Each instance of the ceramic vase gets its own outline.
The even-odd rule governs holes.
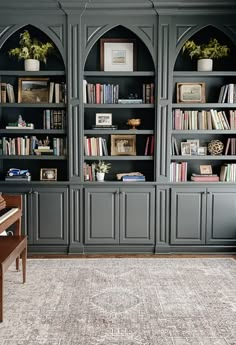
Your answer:
[[[197,71],[212,71],[213,67],[213,60],[211,59],[199,59],[197,62]]]
[[[97,181],[101,182],[105,181],[104,180],[105,173],[101,172],[97,172],[96,175]]]
[[[39,71],[40,69],[40,64],[38,60],[34,59],[27,59],[23,61],[25,62],[24,63],[25,71]]]

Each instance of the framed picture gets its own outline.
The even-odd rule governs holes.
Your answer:
[[[177,83],[177,103],[205,103],[205,83]]]
[[[187,142],[190,142],[190,147],[191,155],[198,155],[199,141],[198,139],[188,139]]]
[[[136,39],[123,39],[107,38],[105,39],[100,39],[100,67],[101,71],[132,71],[136,70]]]
[[[206,155],[207,155],[207,147],[206,146],[202,146],[198,148],[198,155],[203,155],[201,156]]]
[[[191,155],[191,146],[190,142],[181,142],[181,155],[185,156],[188,155],[188,156]]]
[[[200,165],[200,174],[209,175],[213,174],[212,173],[212,166],[210,165]]]
[[[111,155],[115,156],[118,155],[136,155],[136,135],[111,135]]]
[[[48,89],[49,78],[41,78],[26,77],[22,78],[18,78],[18,103],[48,103],[49,101],[49,87]]]
[[[40,171],[40,180],[43,181],[56,181],[57,179],[57,169],[55,168],[41,168]]]
[[[96,125],[99,126],[111,126],[112,124],[112,114],[110,113],[96,113]]]

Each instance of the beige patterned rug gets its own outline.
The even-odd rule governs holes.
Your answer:
[[[236,345],[236,261],[230,258],[199,258],[195,259],[149,258],[116,259],[106,258],[104,259],[29,259],[27,265],[27,284],[21,285],[21,273],[14,272],[14,266],[11,266],[5,277],[4,306],[4,321],[0,325],[0,345],[159,345]]]

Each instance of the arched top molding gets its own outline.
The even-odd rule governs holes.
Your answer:
[[[129,30],[135,34],[136,36],[140,38],[147,48],[152,57],[153,61],[155,61],[155,50],[154,27],[153,25],[147,26],[135,26],[137,27],[127,25],[119,24],[111,25],[113,24],[106,24],[108,25],[94,27],[96,26],[90,26],[86,28],[86,33],[85,35],[86,39],[84,43],[85,44],[84,51],[85,51],[84,56],[84,66],[86,61],[86,60],[92,48],[97,41],[106,33],[118,26],[121,26]]]
[[[3,44],[16,32],[19,30],[23,29],[27,26],[30,25],[35,28],[41,31],[49,37],[52,41],[59,51],[62,57],[64,63],[65,65],[65,51],[63,45],[63,30],[62,26],[55,26],[57,27],[52,26],[38,25],[37,26],[32,23],[28,22],[27,24],[21,25],[14,25],[5,27],[5,28],[1,27],[0,30],[0,48],[2,48]]]

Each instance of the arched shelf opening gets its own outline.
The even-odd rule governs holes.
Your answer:
[[[229,56],[219,59],[214,59],[213,64],[213,71],[236,71],[236,66],[235,62],[236,54],[236,41],[235,43],[221,30],[213,26],[206,26],[187,39],[192,40],[197,44],[201,44],[206,43],[212,38],[216,38],[221,45],[226,45],[230,48],[230,52]],[[182,48],[181,48],[176,59],[174,67],[174,71],[197,71],[197,59],[192,59],[185,53],[183,54]]]
[[[0,52],[1,59],[0,60],[0,70],[24,70],[24,60],[22,59],[20,60],[16,57],[9,56],[9,49],[15,48],[19,46],[20,34],[27,30],[28,30],[32,38],[36,38],[43,43],[50,42],[53,44],[53,51],[48,55],[47,59],[47,63],[40,62],[40,71],[48,70],[63,71],[65,68],[64,62],[59,50],[55,44],[48,36],[48,35],[41,30],[32,25],[27,25],[22,27],[12,34],[5,42],[2,46]]]
[[[131,31],[123,26],[119,25],[110,30],[104,34],[101,38],[116,38],[135,39],[137,46],[136,52],[137,54],[136,58],[137,62],[137,66],[136,71],[155,71],[153,60],[151,55],[147,47],[143,41],[135,34]],[[100,71],[100,40],[98,39],[94,45],[89,53],[85,63],[84,71]]]

